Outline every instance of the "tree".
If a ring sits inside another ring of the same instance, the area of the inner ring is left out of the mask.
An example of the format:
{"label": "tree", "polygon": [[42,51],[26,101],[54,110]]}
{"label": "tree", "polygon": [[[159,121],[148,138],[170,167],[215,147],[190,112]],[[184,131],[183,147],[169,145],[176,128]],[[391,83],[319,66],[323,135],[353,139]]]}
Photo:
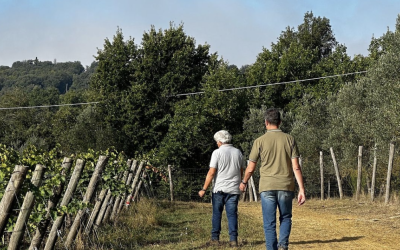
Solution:
{"label": "tree", "polygon": [[122,30],[118,30],[112,43],[106,39],[104,50],[99,50],[96,58],[99,62],[97,72],[93,79],[92,88],[100,93],[100,97],[103,101],[102,108],[106,120],[117,134],[119,145],[126,150],[145,152],[156,147],[168,131],[169,122],[173,114],[173,107],[176,100],[170,97],[175,94],[195,91],[199,90],[201,80],[208,69],[209,55],[209,45],[200,45],[196,47],[195,40],[184,33],[183,25],[175,26],[171,24],[169,29],[157,31],[153,26],[150,31],[144,33],[140,47],[134,44],[133,39],[123,40]]}

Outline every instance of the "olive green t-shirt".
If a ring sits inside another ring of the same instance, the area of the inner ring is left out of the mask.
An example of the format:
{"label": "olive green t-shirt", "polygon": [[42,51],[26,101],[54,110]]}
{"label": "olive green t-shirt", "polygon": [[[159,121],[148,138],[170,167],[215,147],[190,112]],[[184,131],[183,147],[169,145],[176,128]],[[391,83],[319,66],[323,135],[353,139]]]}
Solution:
{"label": "olive green t-shirt", "polygon": [[298,149],[294,137],[288,134],[284,133],[279,129],[275,129],[273,130],[268,130],[265,134],[254,141],[252,149],[249,158],[250,161],[257,162],[260,158],[261,162],[260,173],[259,192],[274,190],[294,191],[295,185],[291,159],[299,157]]}

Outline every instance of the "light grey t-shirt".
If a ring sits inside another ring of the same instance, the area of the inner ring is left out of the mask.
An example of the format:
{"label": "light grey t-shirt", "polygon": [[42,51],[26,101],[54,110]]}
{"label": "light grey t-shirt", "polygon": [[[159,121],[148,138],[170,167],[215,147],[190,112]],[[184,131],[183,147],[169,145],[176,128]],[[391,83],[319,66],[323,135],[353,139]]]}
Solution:
{"label": "light grey t-shirt", "polygon": [[243,157],[241,151],[230,144],[223,144],[217,149],[212,153],[210,164],[210,168],[217,168],[216,174],[214,178],[214,184],[213,193],[220,191],[231,194],[240,194],[239,186],[241,181],[241,169],[244,165]]}

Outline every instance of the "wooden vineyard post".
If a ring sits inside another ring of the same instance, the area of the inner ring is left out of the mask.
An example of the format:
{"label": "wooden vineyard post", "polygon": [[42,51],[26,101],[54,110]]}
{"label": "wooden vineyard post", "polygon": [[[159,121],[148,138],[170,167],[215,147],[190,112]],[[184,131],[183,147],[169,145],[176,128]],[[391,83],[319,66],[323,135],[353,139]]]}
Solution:
{"label": "wooden vineyard post", "polygon": [[257,195],[257,192],[254,181],[253,176],[251,176],[249,180],[252,187],[254,197],[254,201],[258,202],[256,201],[258,201]]}
{"label": "wooden vineyard post", "polygon": [[[78,183],[84,167],[85,165],[85,161],[80,159],[79,158],[76,162],[74,170],[70,179],[69,183],[62,200],[60,204],[61,207],[66,206],[69,204],[77,187]],[[52,250],[54,247],[57,239],[58,233],[58,231],[63,223],[65,218],[65,214],[61,214],[63,215],[57,216],[57,217],[53,223],[51,230],[47,239],[46,244],[44,249],[47,250]]]}
{"label": "wooden vineyard post", "polygon": [[[118,213],[120,205],[120,203],[124,201],[125,197],[125,194],[122,195],[124,196],[117,196],[113,207],[111,212],[110,219],[112,221],[114,221]],[[130,171],[125,171],[122,182],[126,184],[128,178],[129,172]]]}
{"label": "wooden vineyard post", "polygon": [[171,202],[174,201],[173,190],[173,185],[172,176],[171,165],[168,165],[169,182],[170,186],[170,198]]}
{"label": "wooden vineyard post", "polygon": [[98,228],[100,225],[102,221],[105,214],[106,210],[108,206],[109,201],[111,197],[111,192],[108,188],[107,194],[101,206],[101,208],[98,214],[94,224],[94,228]]}
{"label": "wooden vineyard post", "polygon": [[249,178],[248,182],[248,186],[247,184],[248,189],[247,189],[249,197],[249,202],[253,202],[253,195],[252,191],[253,193],[252,188],[251,181]]}
{"label": "wooden vineyard post", "polygon": [[131,167],[128,177],[126,185],[130,185],[130,184],[135,173],[135,170],[137,166],[137,162],[138,161],[134,160],[131,166]]}
{"label": "wooden vineyard post", "polygon": [[[126,183],[130,175],[132,179],[133,172],[136,167],[137,161],[135,160],[128,159],[127,162],[127,170],[123,172],[125,173],[123,175],[122,181],[126,186],[127,184]],[[125,197],[123,197],[121,199],[121,195],[116,196],[118,197],[114,197],[114,199],[113,203],[114,203],[110,212],[110,219],[111,221],[115,220],[117,214],[119,210],[120,204],[122,202],[125,200]],[[124,196],[126,194],[122,195]]]}
{"label": "wooden vineyard post", "polygon": [[145,180],[146,176],[147,178],[147,174],[146,170],[144,170],[141,178],[140,179],[140,180],[136,188],[135,193],[132,200],[134,201],[138,199],[139,191],[142,185]]}
{"label": "wooden vineyard post", "polygon": [[[114,208],[117,204],[116,205],[116,201],[119,196],[117,197],[112,195],[108,204],[107,207],[106,211],[103,218],[103,221],[109,221],[111,214],[114,209]],[[122,177],[121,174],[119,174],[113,178],[116,179],[114,180],[120,181]],[[130,160],[128,160],[127,165],[129,168],[132,161]],[[126,174],[126,170],[123,175],[124,176],[123,181],[124,184],[126,180],[125,178]]]}
{"label": "wooden vineyard post", "polygon": [[330,195],[331,191],[330,190],[331,186],[330,182],[330,178],[328,178],[328,187],[327,198],[330,199]]}
{"label": "wooden vineyard post", "polygon": [[[32,239],[29,249],[30,250],[38,249],[42,242],[51,219],[50,211],[56,206],[58,202],[61,197],[61,194],[64,188],[65,182],[62,182],[61,184],[53,189],[53,193],[52,197],[48,201],[46,217],[41,221],[40,221],[38,225],[34,236]],[[72,159],[70,158],[65,157],[62,163],[62,170],[61,175],[65,177],[67,175],[68,175],[72,165]]]}
{"label": "wooden vineyard post", "polygon": [[93,222],[94,222],[104,200],[105,196],[107,192],[107,189],[102,189],[98,197],[94,207],[90,216],[88,220],[88,222],[86,226],[85,231],[86,234],[90,234],[92,228]]}
{"label": "wooden vineyard post", "polygon": [[[17,221],[14,227],[8,247],[9,250],[14,250],[18,249],[24,235],[26,227],[24,226],[26,225],[35,202],[35,197],[33,191],[28,191],[25,196],[21,209],[18,216]],[[44,173],[44,166],[40,164],[37,164],[34,171],[32,176],[31,183],[37,188],[41,185],[41,181]]]}
{"label": "wooden vineyard post", "polygon": [[[106,165],[108,160],[108,156],[100,156],[88,186],[85,195],[83,199],[83,203],[89,203],[91,200],[96,188],[98,182],[101,177],[102,172]],[[83,210],[79,210],[76,215],[73,223],[71,227],[65,243],[66,248],[70,248],[77,235],[79,228],[81,224],[81,220],[84,213],[84,211]]]}
{"label": "wooden vineyard post", "polygon": [[[134,160],[132,165],[126,182],[126,186],[130,186],[131,184],[131,182],[137,166],[137,162],[138,161]],[[120,202],[116,209],[117,209],[115,213],[114,217],[121,211],[123,207],[126,203],[127,198],[129,194],[130,193],[125,193],[121,198]]]}
{"label": "wooden vineyard post", "polygon": [[358,169],[357,182],[356,199],[357,200],[359,200],[360,196],[361,189],[362,171],[362,154],[363,146],[359,146],[358,157]]}
{"label": "wooden vineyard post", "polygon": [[323,151],[320,151],[320,180],[321,178],[320,190],[321,200],[324,200],[324,177],[323,160]]}
{"label": "wooden vineyard post", "polygon": [[390,184],[392,168],[393,163],[394,151],[394,144],[392,143],[390,143],[389,160],[388,165],[387,180],[386,187],[385,204],[388,204],[390,195]]}
{"label": "wooden vineyard post", "polygon": [[377,162],[376,152],[377,148],[376,150],[376,144],[374,148],[374,153],[373,168],[371,184],[371,201],[374,201],[375,195],[375,186],[376,178]]}
{"label": "wooden vineyard post", "polygon": [[18,193],[19,192],[24,180],[25,179],[28,168],[25,166],[19,165],[15,166],[15,167],[5,191],[0,203],[0,235],[3,235],[4,231],[5,228],[8,221],[9,215],[12,208],[13,203]]}
{"label": "wooden vineyard post", "polygon": [[337,179],[339,191],[340,199],[344,198],[343,197],[343,193],[341,181],[338,167],[335,156],[334,152],[332,147],[331,146],[330,150],[334,166]]}
{"label": "wooden vineyard post", "polygon": [[114,203],[116,197],[112,196],[111,197],[109,203],[108,203],[106,211],[103,218],[102,222],[106,222],[109,221],[111,214],[112,211],[115,204]]}
{"label": "wooden vineyard post", "polygon": [[129,205],[131,201],[134,194],[135,188],[140,176],[144,163],[143,160],[139,165],[139,166],[134,179],[131,188],[132,186],[132,189],[126,200],[126,204]]}

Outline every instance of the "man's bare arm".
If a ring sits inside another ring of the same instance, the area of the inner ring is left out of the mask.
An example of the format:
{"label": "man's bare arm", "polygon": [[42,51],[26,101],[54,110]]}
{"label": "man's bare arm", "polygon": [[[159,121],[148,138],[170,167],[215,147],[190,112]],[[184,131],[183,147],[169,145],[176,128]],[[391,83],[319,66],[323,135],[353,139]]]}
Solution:
{"label": "man's bare arm", "polygon": [[[245,191],[247,183],[250,178],[255,170],[256,166],[256,162],[251,161],[250,160],[246,169],[244,177],[241,184],[240,185],[239,189],[243,192]],[[246,184],[243,184],[243,182],[246,183]]]}
{"label": "man's bare arm", "polygon": [[299,206],[300,205],[304,204],[306,200],[305,193],[304,183],[301,169],[299,163],[298,158],[294,158],[293,157],[292,162],[293,171],[299,187],[298,202]]}
{"label": "man's bare arm", "polygon": [[210,168],[207,174],[205,182],[203,186],[203,189],[198,192],[200,193],[198,193],[200,197],[203,197],[205,194],[205,190],[207,190],[207,189],[215,175],[217,170],[216,168]]}

